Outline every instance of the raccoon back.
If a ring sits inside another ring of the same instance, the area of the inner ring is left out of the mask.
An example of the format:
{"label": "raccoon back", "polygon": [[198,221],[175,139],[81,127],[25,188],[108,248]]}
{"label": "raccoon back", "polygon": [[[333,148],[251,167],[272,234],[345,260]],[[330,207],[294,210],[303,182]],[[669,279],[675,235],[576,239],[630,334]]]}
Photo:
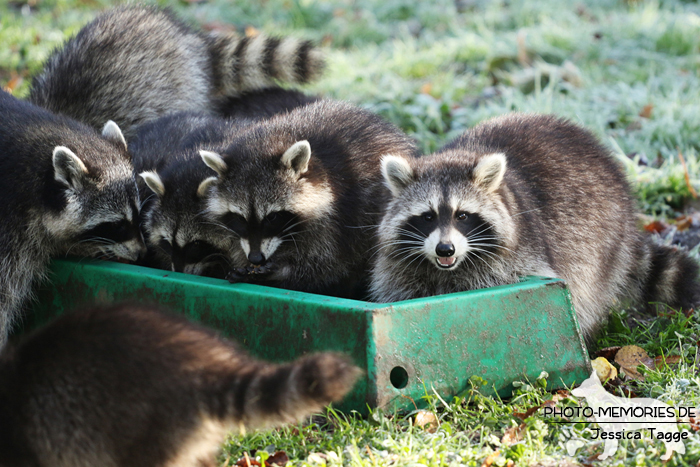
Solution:
{"label": "raccoon back", "polygon": [[246,92],[274,85],[274,79],[301,83],[316,79],[325,64],[319,53],[310,43],[289,38],[277,39],[261,35],[254,38],[242,38],[231,34],[203,33],[188,26],[168,10],[141,6],[129,6],[111,9],[95,18],[70,39],[48,59],[42,72],[33,79],[29,100],[55,112],[63,113],[99,129],[110,118],[120,126],[128,138],[132,136],[134,126],[170,113],[181,111],[195,111],[214,114],[221,105],[220,100]]}

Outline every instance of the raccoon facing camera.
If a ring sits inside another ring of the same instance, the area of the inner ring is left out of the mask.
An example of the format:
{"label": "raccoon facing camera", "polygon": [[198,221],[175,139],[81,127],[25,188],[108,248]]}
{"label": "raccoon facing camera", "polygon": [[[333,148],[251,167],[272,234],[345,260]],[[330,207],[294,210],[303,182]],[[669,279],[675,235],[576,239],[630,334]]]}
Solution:
{"label": "raccoon facing camera", "polygon": [[655,244],[636,227],[636,206],[624,174],[611,153],[588,131],[566,120],[546,115],[513,114],[487,121],[466,132],[434,154],[413,160],[389,155],[382,160],[382,175],[391,195],[378,229],[379,244],[371,278],[371,299],[378,302],[390,302],[513,283],[522,276],[533,275],[561,278],[567,280],[583,335],[590,339],[605,321],[611,306],[622,300],[631,300],[641,307],[658,301],[674,307],[691,308],[700,303],[697,264],[683,251]]}
{"label": "raccoon facing camera", "polygon": [[146,201],[142,210],[142,224],[149,249],[144,265],[193,274],[224,278],[231,269],[228,253],[232,248],[232,236],[228,228],[204,218],[205,194],[217,174],[203,163],[200,155],[202,151],[221,150],[247,127],[256,121],[275,116],[318,99],[298,92],[274,87],[251,93],[228,101],[225,109],[230,116],[226,119],[193,112],[184,112],[166,116],[138,127],[130,146],[139,183],[142,198]]}
{"label": "raccoon facing camera", "polygon": [[134,261],[145,253],[145,245],[138,225],[140,200],[126,143],[118,126],[111,121],[106,124],[101,134],[89,127],[66,117],[59,116],[0,91],[0,115],[4,116],[0,122],[0,184],[3,188],[0,194],[0,259],[4,265],[0,283],[0,347],[2,347],[13,324],[19,316],[35,282],[44,276],[50,257],[74,255]]}
{"label": "raccoon facing camera", "polygon": [[321,100],[251,125],[221,152],[202,152],[202,160],[217,174],[207,192],[206,218],[229,230],[234,241],[230,256],[231,268],[230,281],[240,280],[296,290],[340,296],[354,296],[361,287],[367,266],[384,190],[379,167],[382,154],[394,153],[412,157],[418,153],[413,140],[379,116],[346,103]]}

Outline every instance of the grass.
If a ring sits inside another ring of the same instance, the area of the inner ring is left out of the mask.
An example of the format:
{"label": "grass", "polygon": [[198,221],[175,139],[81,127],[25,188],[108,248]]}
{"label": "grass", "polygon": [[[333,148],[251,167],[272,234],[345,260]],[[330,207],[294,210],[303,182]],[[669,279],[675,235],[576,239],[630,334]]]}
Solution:
{"label": "grass", "polygon": [[[203,3],[166,0],[156,2],[173,8],[194,24],[225,22],[243,32],[248,25],[264,31],[313,38],[327,47],[331,65],[326,77],[307,91],[350,101],[374,110],[416,137],[426,151],[431,151],[481,120],[510,111],[551,112],[568,117],[592,130],[613,149],[627,171],[644,213],[673,219],[691,200],[679,154],[686,160],[690,182],[700,190],[700,6],[697,2],[600,0],[578,1],[469,0],[418,2],[407,0],[280,0],[246,1],[210,0]],[[331,412],[309,424],[230,438],[221,462],[236,461],[246,450],[264,458],[271,450],[286,450],[294,466],[337,465],[377,466],[442,465],[558,465],[565,461],[583,465],[658,465],[663,443],[646,440],[622,442],[615,457],[600,463],[590,457],[603,451],[600,444],[588,443],[573,457],[567,456],[566,441],[591,438],[590,424],[556,425],[536,414],[523,421],[514,416],[553,397],[536,382],[521,384],[513,398],[504,402],[480,395],[476,390],[447,402],[426,394],[429,409],[441,422],[435,433],[412,425],[413,415],[375,411],[367,418]],[[26,96],[30,80],[50,52],[103,8],[118,3],[105,0],[18,0],[0,3],[0,85],[12,87],[17,96]],[[681,364],[647,372],[646,381],[635,385],[636,393],[675,404],[700,406],[697,347],[700,331],[697,316],[676,315],[639,323],[618,312],[596,347],[635,343],[653,355],[682,355]],[[700,456],[700,438],[694,431],[682,457],[674,455],[668,465],[695,465]],[[506,447],[502,442],[504,432],[523,423],[522,440]],[[574,397],[566,397],[559,405],[580,405]]]}

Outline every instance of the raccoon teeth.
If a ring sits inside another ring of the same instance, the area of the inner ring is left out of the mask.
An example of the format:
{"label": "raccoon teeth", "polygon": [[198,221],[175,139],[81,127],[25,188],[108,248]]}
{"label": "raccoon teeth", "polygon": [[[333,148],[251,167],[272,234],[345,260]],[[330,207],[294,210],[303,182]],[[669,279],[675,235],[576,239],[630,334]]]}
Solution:
{"label": "raccoon teeth", "polygon": [[457,258],[453,257],[439,257],[435,259],[437,260],[437,262],[440,267],[447,268],[452,267],[455,263]]}

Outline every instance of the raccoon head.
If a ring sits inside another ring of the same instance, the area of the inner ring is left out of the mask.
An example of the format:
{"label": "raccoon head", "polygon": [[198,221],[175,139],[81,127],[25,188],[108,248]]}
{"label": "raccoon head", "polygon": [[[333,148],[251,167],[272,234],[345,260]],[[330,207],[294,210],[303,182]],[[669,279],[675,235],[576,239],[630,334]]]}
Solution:
{"label": "raccoon head", "polygon": [[[315,221],[325,216],[332,208],[333,194],[325,176],[310,169],[311,161],[311,148],[308,141],[299,141],[289,145],[280,143],[266,153],[252,154],[236,154],[236,167],[231,167],[219,154],[201,151],[203,161],[219,175],[212,187],[207,205],[207,216],[227,229],[239,240],[232,257],[238,266],[272,264],[284,266],[298,254],[298,248],[303,242],[302,231],[313,228]],[[283,267],[278,274],[284,274]]]}
{"label": "raccoon head", "polygon": [[139,197],[130,161],[126,152],[126,143],[117,125],[110,121],[105,126],[102,133],[103,139],[90,140],[91,147],[89,151],[83,147],[76,152],[65,146],[55,146],[52,157],[52,196],[59,200],[59,210],[51,210],[42,217],[43,225],[54,242],[58,242],[58,249],[66,254],[110,258],[117,258],[134,261],[145,252],[145,246],[139,227]]}
{"label": "raccoon head", "polygon": [[481,156],[474,162],[459,154],[452,155],[440,154],[425,157],[412,163],[401,157],[385,156],[382,160],[382,172],[385,183],[393,196],[379,229],[382,256],[407,264],[417,260],[419,265],[426,262],[441,271],[453,271],[480,263],[488,264],[505,250],[513,237],[512,222],[499,193],[506,169],[506,158],[504,154],[496,153]]}
{"label": "raccoon head", "polygon": [[[231,243],[230,234],[224,229],[205,219],[202,215],[205,205],[205,195],[216,178],[187,162],[173,167],[166,167],[162,177],[155,171],[142,172],[140,176],[152,193],[149,203],[144,208],[143,219],[147,242],[161,264],[169,266],[173,271],[199,275],[215,275],[223,272]],[[202,161],[191,161],[200,166]]]}

